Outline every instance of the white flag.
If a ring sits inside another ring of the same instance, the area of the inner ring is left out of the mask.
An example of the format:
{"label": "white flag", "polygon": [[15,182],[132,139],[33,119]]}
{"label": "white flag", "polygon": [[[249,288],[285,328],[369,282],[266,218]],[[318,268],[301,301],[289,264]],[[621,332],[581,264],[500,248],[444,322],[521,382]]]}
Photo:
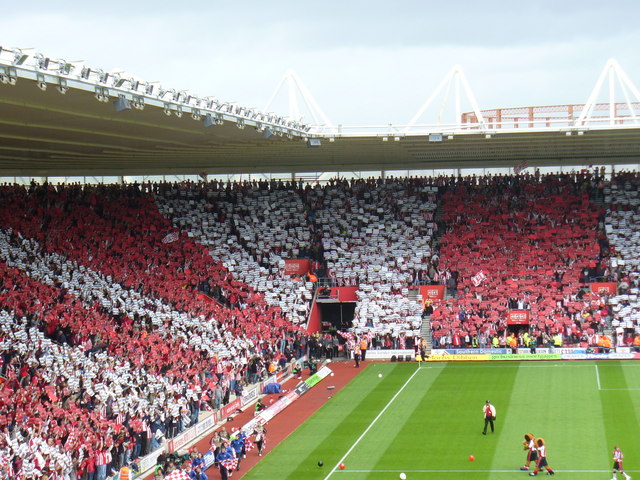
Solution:
{"label": "white flag", "polygon": [[474,286],[477,287],[487,278],[483,271],[481,271],[471,278],[471,280]]}

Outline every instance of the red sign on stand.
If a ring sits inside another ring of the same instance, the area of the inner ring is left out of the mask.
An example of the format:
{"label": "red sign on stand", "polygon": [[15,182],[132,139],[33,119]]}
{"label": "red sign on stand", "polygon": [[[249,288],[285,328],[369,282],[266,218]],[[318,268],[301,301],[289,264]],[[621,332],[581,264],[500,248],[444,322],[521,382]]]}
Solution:
{"label": "red sign on stand", "polygon": [[305,275],[309,272],[310,268],[310,259],[290,259],[285,261],[284,273],[288,275],[298,275],[300,276]]}
{"label": "red sign on stand", "polygon": [[420,294],[425,302],[427,299],[434,300],[439,300],[444,299],[445,289],[445,285],[423,285],[419,287]]}
{"label": "red sign on stand", "polygon": [[591,291],[596,294],[601,295],[616,295],[617,291],[617,284],[614,282],[607,282],[605,283],[591,283]]}
{"label": "red sign on stand", "polygon": [[507,325],[528,325],[530,322],[530,312],[527,310],[512,310],[508,312]]}

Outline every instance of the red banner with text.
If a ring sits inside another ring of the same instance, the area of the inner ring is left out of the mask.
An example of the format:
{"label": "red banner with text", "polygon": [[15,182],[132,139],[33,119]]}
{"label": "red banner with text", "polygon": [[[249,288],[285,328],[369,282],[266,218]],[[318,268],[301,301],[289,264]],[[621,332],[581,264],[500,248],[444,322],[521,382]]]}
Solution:
{"label": "red banner with text", "polygon": [[530,312],[527,310],[512,310],[508,312],[507,325],[528,325],[530,322]]}
{"label": "red banner with text", "polygon": [[310,268],[310,259],[290,259],[285,261],[284,273],[290,275],[305,275],[309,272]]}
{"label": "red banner with text", "polygon": [[419,287],[420,294],[425,302],[427,299],[434,300],[439,300],[444,299],[445,289],[445,285],[423,285]]}
{"label": "red banner with text", "polygon": [[604,283],[591,283],[591,291],[596,294],[603,295],[616,295],[617,291],[617,284],[614,282],[606,282]]}

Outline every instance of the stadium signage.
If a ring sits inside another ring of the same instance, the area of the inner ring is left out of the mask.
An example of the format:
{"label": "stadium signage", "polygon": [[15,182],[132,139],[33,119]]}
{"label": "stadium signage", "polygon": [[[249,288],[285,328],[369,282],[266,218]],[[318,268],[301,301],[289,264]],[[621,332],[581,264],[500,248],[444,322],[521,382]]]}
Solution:
{"label": "stadium signage", "polygon": [[160,455],[165,452],[165,446],[163,446],[150,453],[140,460],[138,464],[140,472],[145,472],[153,468],[157,464],[157,460]]}
{"label": "stadium signage", "polygon": [[601,295],[616,295],[617,291],[617,284],[614,282],[604,282],[600,283],[591,283],[591,292]]}
{"label": "stadium signage", "polygon": [[260,390],[260,386],[256,386],[252,388],[243,392],[242,399],[242,406],[244,406],[250,403],[256,399]]}
{"label": "stadium signage", "polygon": [[181,448],[181,447],[185,445],[196,438],[196,428],[189,428],[169,441],[168,445],[168,449],[170,452],[174,452]]}
{"label": "stadium signage", "polygon": [[562,355],[559,353],[538,353],[534,354],[528,353],[530,354],[516,354],[494,355],[489,356],[488,360],[494,361],[535,360],[558,360],[562,359]]}
{"label": "stadium signage", "polygon": [[242,402],[241,398],[237,398],[225,406],[223,406],[220,410],[220,414],[222,418],[226,418],[227,417],[234,412],[239,408],[242,406]]}
{"label": "stadium signage", "polygon": [[444,285],[422,285],[419,289],[420,294],[424,300],[430,299],[431,300],[439,300],[444,299],[445,287]]}
{"label": "stadium signage", "polygon": [[[431,354],[434,355],[460,354],[505,354],[509,351],[505,348],[489,348],[485,349],[479,348],[469,348],[467,349],[442,349],[432,350]],[[369,352],[367,352],[367,356],[369,356]]]}
{"label": "stadium signage", "polygon": [[211,450],[210,450],[203,455],[204,470],[205,469],[211,466],[215,461],[215,452]]}
{"label": "stadium signage", "polygon": [[288,259],[290,260],[285,260],[284,273],[288,275],[304,275],[308,273],[310,269],[310,263],[309,259]]}
{"label": "stadium signage", "polygon": [[509,325],[528,325],[530,322],[530,312],[527,310],[512,310],[508,312],[507,323]]}
{"label": "stadium signage", "polygon": [[369,349],[366,354],[366,358],[372,360],[389,359],[393,356],[397,357],[402,356],[404,359],[407,355],[414,359],[415,353],[413,349],[383,349],[377,350],[373,349]]}
{"label": "stadium signage", "polygon": [[596,360],[619,360],[640,359],[640,355],[631,353],[586,353],[584,354],[563,354],[561,359],[568,360],[585,360],[589,359]]}
{"label": "stadium signage", "polygon": [[213,414],[207,417],[198,423],[194,427],[196,436],[199,436],[211,428],[213,428],[217,422],[217,413],[214,412]]}
{"label": "stadium signage", "polygon": [[559,353],[538,353],[534,354],[528,353],[530,354],[466,354],[444,355],[433,355],[428,358],[428,362],[468,361],[504,361],[527,360],[560,360],[563,356]]}

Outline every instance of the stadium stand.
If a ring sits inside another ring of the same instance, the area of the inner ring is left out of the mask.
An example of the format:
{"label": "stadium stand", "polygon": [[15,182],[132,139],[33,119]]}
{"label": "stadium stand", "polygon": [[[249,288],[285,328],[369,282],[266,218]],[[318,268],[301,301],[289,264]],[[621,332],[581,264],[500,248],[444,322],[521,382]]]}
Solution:
{"label": "stadium stand", "polygon": [[[494,339],[503,345],[510,310],[526,310],[530,316],[530,327],[523,327],[542,345],[559,336],[563,345],[596,346],[611,326],[618,334],[617,345],[627,344],[640,319],[637,238],[640,234],[638,176],[624,173],[607,185],[599,175],[586,172],[577,174],[395,179],[335,180],[315,186],[289,182],[143,184],[126,186],[6,186],[0,189],[0,340],[2,387],[0,391],[0,467],[21,480],[39,472],[83,472],[95,465],[115,470],[198,421],[200,410],[221,408],[242,386],[266,375],[267,365],[311,353],[318,356],[335,354],[338,345],[328,336],[307,338],[303,333],[315,292],[316,283],[283,274],[285,260],[307,256],[317,274],[336,286],[356,285],[358,301],[352,329],[341,336],[353,343],[357,335],[371,340],[371,348],[402,348],[419,333],[423,303],[411,290],[421,285],[446,284],[450,293],[429,308],[434,347],[490,346]],[[618,281],[620,292],[608,299],[588,291],[590,281]]]}
{"label": "stadium stand", "polygon": [[503,338],[507,327],[507,311],[518,308],[530,311],[533,335],[548,344],[551,335],[562,334],[564,342],[575,344],[585,341],[587,335],[593,343],[599,315],[591,303],[581,301],[578,296],[587,279],[584,274],[604,261],[597,235],[598,220],[602,215],[601,208],[591,202],[589,196],[591,176],[586,174],[577,176],[561,175],[481,178],[458,181],[443,194],[444,216],[448,231],[441,238],[440,264],[457,274],[456,297],[444,303],[432,316],[434,335],[441,345],[468,346],[475,335],[479,344],[487,345],[492,337]]}
{"label": "stadium stand", "polygon": [[611,324],[615,331],[616,344],[621,345],[631,345],[634,333],[639,331],[640,321],[640,301],[638,297],[640,289],[640,179],[636,173],[623,173],[616,176],[608,187],[604,189],[607,214],[605,226],[612,253],[609,267],[613,278],[618,285],[618,294],[610,299],[613,316]]}

